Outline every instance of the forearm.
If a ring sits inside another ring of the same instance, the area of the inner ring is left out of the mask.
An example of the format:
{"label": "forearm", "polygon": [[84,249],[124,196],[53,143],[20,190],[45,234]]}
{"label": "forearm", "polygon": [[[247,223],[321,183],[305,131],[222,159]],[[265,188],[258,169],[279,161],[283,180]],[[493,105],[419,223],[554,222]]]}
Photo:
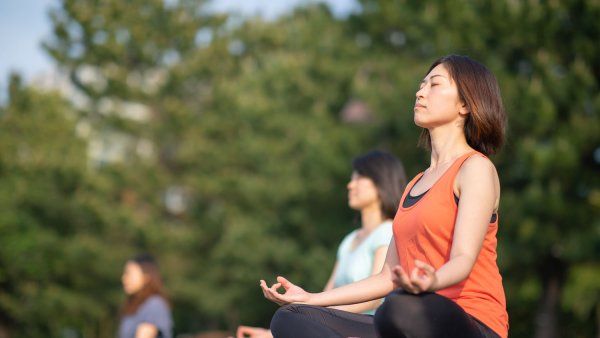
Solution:
{"label": "forearm", "polygon": [[465,255],[461,255],[451,259],[436,271],[436,281],[432,287],[433,291],[440,290],[459,283],[466,279],[469,275],[474,264],[474,259]]}
{"label": "forearm", "polygon": [[364,313],[364,312],[376,309],[381,304],[383,300],[381,299],[378,299],[370,301],[356,304],[346,305],[331,306],[331,309],[332,308],[349,312],[356,313]]}
{"label": "forearm", "polygon": [[391,276],[391,271],[389,267],[385,267],[380,273],[360,281],[327,291],[312,294],[308,304],[322,306],[334,306],[354,304],[366,302],[382,298],[394,289],[394,285]]}

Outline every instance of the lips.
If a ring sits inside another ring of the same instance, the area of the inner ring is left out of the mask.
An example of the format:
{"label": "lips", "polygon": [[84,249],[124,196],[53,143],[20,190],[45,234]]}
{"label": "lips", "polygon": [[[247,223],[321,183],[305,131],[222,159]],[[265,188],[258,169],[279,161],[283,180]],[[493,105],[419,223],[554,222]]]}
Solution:
{"label": "lips", "polygon": [[414,109],[425,108],[427,107],[421,104],[415,104]]}

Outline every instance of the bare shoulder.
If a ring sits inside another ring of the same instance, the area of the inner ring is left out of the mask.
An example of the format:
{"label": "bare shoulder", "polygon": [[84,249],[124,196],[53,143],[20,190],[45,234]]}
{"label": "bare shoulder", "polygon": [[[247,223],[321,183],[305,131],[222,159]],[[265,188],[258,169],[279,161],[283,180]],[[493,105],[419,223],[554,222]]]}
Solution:
{"label": "bare shoulder", "polygon": [[497,177],[496,169],[493,163],[486,157],[478,155],[474,155],[466,159],[459,172],[460,174],[468,177],[479,176],[485,176],[492,175],[489,177]]}
{"label": "bare shoulder", "polygon": [[460,192],[460,191],[467,187],[476,186],[480,188],[487,186],[498,192],[499,190],[499,178],[494,164],[487,158],[483,156],[476,155],[468,158],[461,167],[458,176],[456,189]]}

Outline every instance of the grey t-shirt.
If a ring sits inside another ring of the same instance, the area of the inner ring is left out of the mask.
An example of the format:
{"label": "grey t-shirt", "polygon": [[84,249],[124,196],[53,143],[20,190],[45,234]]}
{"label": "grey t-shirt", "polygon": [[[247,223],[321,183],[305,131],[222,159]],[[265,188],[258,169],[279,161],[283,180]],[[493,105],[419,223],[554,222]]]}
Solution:
{"label": "grey t-shirt", "polygon": [[165,300],[161,296],[155,295],[148,298],[138,309],[136,313],[123,317],[121,321],[118,333],[118,338],[134,338],[138,325],[144,323],[148,323],[156,326],[159,332],[158,337],[167,338],[172,338],[172,320],[170,308]]}

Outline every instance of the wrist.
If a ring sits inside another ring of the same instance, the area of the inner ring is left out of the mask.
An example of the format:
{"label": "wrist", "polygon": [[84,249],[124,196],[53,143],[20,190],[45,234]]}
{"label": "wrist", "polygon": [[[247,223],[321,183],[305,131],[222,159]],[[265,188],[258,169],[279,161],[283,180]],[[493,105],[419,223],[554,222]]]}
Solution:
{"label": "wrist", "polygon": [[308,293],[307,298],[305,304],[310,305],[321,305],[319,304],[318,303],[319,299],[319,295],[323,292],[319,292],[317,293]]}
{"label": "wrist", "polygon": [[440,289],[439,284],[439,280],[437,276],[437,270],[433,275],[433,280],[428,290],[426,291],[433,292],[434,292]]}

